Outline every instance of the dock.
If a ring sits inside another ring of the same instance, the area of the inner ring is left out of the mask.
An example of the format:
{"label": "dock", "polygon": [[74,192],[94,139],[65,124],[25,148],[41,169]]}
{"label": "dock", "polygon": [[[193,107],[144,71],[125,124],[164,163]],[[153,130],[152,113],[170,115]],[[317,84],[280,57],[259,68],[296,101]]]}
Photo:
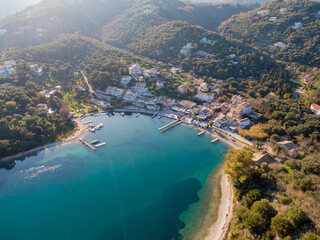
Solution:
{"label": "dock", "polygon": [[101,146],[106,145],[106,142],[102,142],[104,143],[96,144],[95,146],[96,148]]}
{"label": "dock", "polygon": [[219,141],[219,139],[217,138],[212,140],[211,139],[211,143],[213,143]]}
{"label": "dock", "polygon": [[158,114],[159,113],[155,113],[152,117],[152,119],[156,117]]}
{"label": "dock", "polygon": [[78,140],[85,145],[93,150],[95,150],[97,149],[85,141],[79,138]]}
{"label": "dock", "polygon": [[161,133],[163,133],[175,127],[176,126],[177,126],[183,122],[179,121],[177,122],[172,125],[173,124],[170,125],[166,128],[161,131]]}
{"label": "dock", "polygon": [[158,129],[160,131],[170,126],[171,125],[176,123],[180,121],[181,120],[176,120]]}
{"label": "dock", "polygon": [[206,132],[202,131],[200,132],[196,135],[200,136],[204,134]]}

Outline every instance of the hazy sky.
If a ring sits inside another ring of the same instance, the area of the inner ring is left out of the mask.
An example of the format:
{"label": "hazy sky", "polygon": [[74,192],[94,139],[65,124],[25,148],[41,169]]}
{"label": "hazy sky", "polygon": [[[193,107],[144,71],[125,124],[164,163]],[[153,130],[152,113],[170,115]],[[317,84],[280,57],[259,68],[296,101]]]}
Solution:
{"label": "hazy sky", "polygon": [[0,0],[0,17],[2,17],[13,14],[17,11],[21,11],[22,10],[26,7],[37,3],[41,1],[42,0]]}

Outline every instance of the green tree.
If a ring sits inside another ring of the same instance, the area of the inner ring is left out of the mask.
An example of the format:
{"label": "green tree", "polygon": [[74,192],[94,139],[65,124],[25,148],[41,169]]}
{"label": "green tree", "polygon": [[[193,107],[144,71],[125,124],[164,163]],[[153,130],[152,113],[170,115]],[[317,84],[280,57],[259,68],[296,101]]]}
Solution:
{"label": "green tree", "polygon": [[240,150],[236,149],[230,149],[226,155],[225,154],[226,160],[224,167],[226,173],[229,174],[234,182],[238,181],[242,181],[246,179],[251,176],[251,175],[254,171],[253,166],[257,165],[254,163],[253,159],[252,161],[253,155],[252,151],[248,148],[244,148]]}

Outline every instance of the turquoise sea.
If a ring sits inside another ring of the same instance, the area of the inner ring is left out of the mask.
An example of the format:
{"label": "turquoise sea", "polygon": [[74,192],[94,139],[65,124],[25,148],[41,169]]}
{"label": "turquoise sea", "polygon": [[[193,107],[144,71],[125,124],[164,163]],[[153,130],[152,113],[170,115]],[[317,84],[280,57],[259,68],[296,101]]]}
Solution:
{"label": "turquoise sea", "polygon": [[183,228],[192,229],[197,223],[207,203],[203,197],[207,191],[209,178],[223,161],[223,153],[227,152],[228,147],[220,143],[210,143],[211,138],[207,135],[197,136],[198,131],[183,125],[178,126],[162,135],[157,129],[171,121],[165,118],[160,119],[142,115],[116,116],[87,117],[84,121],[92,120],[96,124],[103,122],[104,129],[87,135],[83,138],[88,142],[97,139],[108,144],[93,151],[78,142],[72,144],[54,147],[41,151],[36,155],[17,161],[12,169],[0,169],[0,240],[57,240],[64,239],[71,240],[90,239],[119,240],[164,240],[190,238],[181,234]]}

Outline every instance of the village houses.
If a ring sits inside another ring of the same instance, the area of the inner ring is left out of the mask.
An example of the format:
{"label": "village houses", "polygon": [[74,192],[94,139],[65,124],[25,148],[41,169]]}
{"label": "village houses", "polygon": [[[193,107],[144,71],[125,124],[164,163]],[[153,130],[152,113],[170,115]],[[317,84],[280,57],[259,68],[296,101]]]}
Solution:
{"label": "village houses", "polygon": [[30,69],[38,76],[42,76],[43,72],[42,68],[37,65],[39,64],[32,64],[34,65],[30,65]]}
{"label": "village houses", "polygon": [[123,96],[124,92],[124,90],[116,87],[109,86],[106,90],[106,94],[109,95],[119,98],[121,98]]}
{"label": "village houses", "polygon": [[320,115],[320,106],[318,104],[312,103],[314,104],[311,104],[310,108],[312,112],[313,112],[317,115]]}
{"label": "village houses", "polygon": [[121,84],[123,85],[127,85],[129,83],[131,83],[129,82],[133,79],[132,78],[131,76],[123,76],[121,79]]}
{"label": "village houses", "polygon": [[137,75],[142,73],[140,65],[137,63],[135,64],[134,64],[130,67],[129,68],[129,73],[133,75]]}
{"label": "village houses", "polygon": [[180,94],[184,94],[188,92],[188,88],[186,84],[183,84],[178,87],[178,91]]}

